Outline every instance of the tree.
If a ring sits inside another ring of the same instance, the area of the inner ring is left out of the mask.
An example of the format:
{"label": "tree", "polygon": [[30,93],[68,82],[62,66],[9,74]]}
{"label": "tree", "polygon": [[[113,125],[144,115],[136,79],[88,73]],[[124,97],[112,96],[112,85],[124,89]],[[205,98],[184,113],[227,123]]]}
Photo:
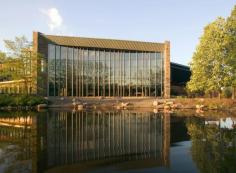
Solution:
{"label": "tree", "polygon": [[196,92],[211,93],[216,92],[220,95],[222,88],[228,85],[229,79],[230,81],[229,74],[229,68],[230,68],[226,62],[227,57],[226,50],[227,36],[226,29],[225,24],[226,26],[226,22],[224,18],[219,18],[205,27],[203,36],[200,38],[200,42],[193,56],[190,66],[192,73],[191,78],[187,85],[188,90],[191,92]]}
{"label": "tree", "polygon": [[235,96],[236,80],[236,6],[235,6],[231,13],[231,14],[227,19],[226,27],[227,35],[227,54],[228,58],[227,59],[227,63],[230,68],[231,81],[231,85],[233,89],[232,96],[233,100]]}
{"label": "tree", "polygon": [[5,46],[7,49],[7,56],[4,60],[4,65],[2,71],[2,75],[4,75],[7,81],[8,80],[22,80],[24,84],[24,88],[23,93],[26,94],[33,91],[29,91],[30,87],[34,92],[36,89],[37,77],[38,67],[41,67],[38,65],[40,62],[41,56],[33,52],[31,43],[23,36],[21,37],[15,37],[15,41],[9,40],[4,40],[5,44]]}

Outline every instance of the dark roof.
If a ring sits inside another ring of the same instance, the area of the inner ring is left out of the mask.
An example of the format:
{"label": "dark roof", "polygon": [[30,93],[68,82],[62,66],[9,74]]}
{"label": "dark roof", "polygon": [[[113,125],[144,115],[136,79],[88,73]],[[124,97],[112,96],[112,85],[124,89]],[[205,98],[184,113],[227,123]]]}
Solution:
{"label": "dark roof", "polygon": [[47,39],[55,44],[65,46],[81,47],[96,48],[114,49],[123,50],[129,50],[148,51],[159,52],[164,50],[164,43],[143,42],[139,41],[116,40],[110,39],[91,38],[77,37],[61,36],[49,35],[44,35]]}
{"label": "dark roof", "polygon": [[180,64],[172,62],[171,63],[171,68],[174,68],[183,70],[190,71],[190,67],[185,65]]}

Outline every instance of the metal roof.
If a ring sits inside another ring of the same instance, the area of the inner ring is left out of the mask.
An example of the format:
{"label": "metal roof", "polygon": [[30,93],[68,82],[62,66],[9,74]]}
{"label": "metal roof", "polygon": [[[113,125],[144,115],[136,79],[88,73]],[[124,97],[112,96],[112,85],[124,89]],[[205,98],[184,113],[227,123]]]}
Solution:
{"label": "metal roof", "polygon": [[159,52],[164,50],[164,43],[143,42],[139,41],[116,40],[110,39],[91,38],[77,37],[61,36],[49,35],[44,35],[49,41],[55,44],[65,46],[79,47],[96,48],[112,49],[123,50],[129,50],[146,51]]}

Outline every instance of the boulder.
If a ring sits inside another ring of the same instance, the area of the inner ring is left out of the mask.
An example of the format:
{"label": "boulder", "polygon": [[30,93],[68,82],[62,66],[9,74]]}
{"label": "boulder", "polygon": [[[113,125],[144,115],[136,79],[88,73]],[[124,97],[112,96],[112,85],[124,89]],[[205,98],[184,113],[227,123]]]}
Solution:
{"label": "boulder", "polygon": [[85,107],[81,104],[80,104],[77,106],[78,110],[81,110]]}
{"label": "boulder", "polygon": [[196,109],[202,109],[206,106],[203,105],[196,105]]}
{"label": "boulder", "polygon": [[37,109],[41,109],[46,108],[49,106],[46,104],[39,104],[38,106],[37,104]]}
{"label": "boulder", "polygon": [[153,106],[157,106],[158,105],[158,101],[156,100],[153,101]]}

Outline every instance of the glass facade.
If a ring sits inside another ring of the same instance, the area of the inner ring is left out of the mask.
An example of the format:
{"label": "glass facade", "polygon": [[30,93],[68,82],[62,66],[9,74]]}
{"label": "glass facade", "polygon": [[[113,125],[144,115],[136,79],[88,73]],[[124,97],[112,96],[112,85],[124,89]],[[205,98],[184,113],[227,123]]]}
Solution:
{"label": "glass facade", "polygon": [[132,51],[100,49],[95,49],[68,47],[49,44],[48,47],[48,96],[67,96],[90,97],[102,96],[107,97],[134,97],[141,96],[145,97],[149,96],[153,97],[162,96],[163,90],[163,53],[159,52],[150,52]]}

